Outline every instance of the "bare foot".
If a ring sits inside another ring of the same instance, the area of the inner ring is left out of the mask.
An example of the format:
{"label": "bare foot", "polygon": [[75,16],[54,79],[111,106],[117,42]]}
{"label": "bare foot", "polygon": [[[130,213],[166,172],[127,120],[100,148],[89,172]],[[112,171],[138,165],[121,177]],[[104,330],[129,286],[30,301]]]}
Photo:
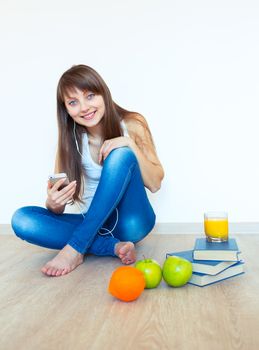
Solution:
{"label": "bare foot", "polygon": [[120,242],[115,245],[115,253],[121,260],[123,264],[131,264],[135,262],[136,260],[136,253],[134,244],[131,242]]}
{"label": "bare foot", "polygon": [[76,268],[78,266],[83,263],[83,254],[82,254],[78,252],[73,248],[69,245],[66,245],[58,254],[43,267],[42,267],[41,271],[45,274],[49,276],[59,276],[64,275],[70,272]]}

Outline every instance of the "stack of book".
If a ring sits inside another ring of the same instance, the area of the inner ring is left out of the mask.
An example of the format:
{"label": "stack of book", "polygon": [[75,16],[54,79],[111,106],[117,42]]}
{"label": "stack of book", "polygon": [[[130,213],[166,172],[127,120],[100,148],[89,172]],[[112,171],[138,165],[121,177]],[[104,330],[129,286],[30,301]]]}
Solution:
{"label": "stack of book", "polygon": [[239,275],[244,273],[244,262],[240,256],[240,252],[236,241],[234,238],[230,238],[227,242],[216,243],[207,241],[205,237],[196,239],[194,249],[192,250],[171,253],[167,253],[167,257],[172,255],[181,257],[187,259],[192,263],[193,273],[189,283],[202,287],[214,283]]}

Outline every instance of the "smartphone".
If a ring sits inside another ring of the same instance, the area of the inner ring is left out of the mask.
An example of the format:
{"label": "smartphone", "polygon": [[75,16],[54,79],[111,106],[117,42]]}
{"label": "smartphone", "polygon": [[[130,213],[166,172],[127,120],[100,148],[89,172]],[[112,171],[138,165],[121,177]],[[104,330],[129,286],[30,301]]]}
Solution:
{"label": "smartphone", "polygon": [[69,184],[69,180],[66,173],[59,173],[55,174],[49,175],[48,179],[52,186],[58,181],[61,179],[66,179],[59,188],[58,190],[60,190]]}

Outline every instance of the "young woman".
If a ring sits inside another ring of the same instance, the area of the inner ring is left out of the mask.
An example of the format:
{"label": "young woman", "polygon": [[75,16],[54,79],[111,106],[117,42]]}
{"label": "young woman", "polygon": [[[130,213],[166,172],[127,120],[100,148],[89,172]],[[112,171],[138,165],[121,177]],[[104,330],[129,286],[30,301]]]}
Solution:
{"label": "young woman", "polygon": [[[154,193],[159,189],[164,175],[163,169],[157,156],[151,134],[146,121],[140,114],[128,111],[122,108],[113,101],[109,89],[98,73],[89,66],[77,65],[69,69],[61,76],[57,90],[57,111],[59,135],[55,169],[55,173],[65,172],[71,182],[63,188],[64,179],[59,180],[55,185],[48,182],[46,208],[31,206],[18,209],[12,217],[12,227],[17,236],[31,243],[61,251],[40,270],[48,276],[60,276],[70,272],[82,263],[85,254],[93,254],[101,256],[118,256],[124,264],[130,264],[136,261],[135,243],[144,238],[152,229],[155,223],[155,215],[146,194],[145,187]],[[80,207],[81,214],[64,214],[65,206],[72,201]]]}

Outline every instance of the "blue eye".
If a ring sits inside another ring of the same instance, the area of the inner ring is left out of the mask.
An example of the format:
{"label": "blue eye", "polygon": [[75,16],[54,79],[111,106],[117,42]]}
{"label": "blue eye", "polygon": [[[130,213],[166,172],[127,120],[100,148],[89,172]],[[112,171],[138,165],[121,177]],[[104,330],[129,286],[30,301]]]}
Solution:
{"label": "blue eye", "polygon": [[70,106],[73,106],[77,103],[75,102],[77,101],[73,100],[68,103]]}
{"label": "blue eye", "polygon": [[94,98],[95,94],[93,93],[89,93],[91,94],[87,95],[87,99],[90,100]]}

